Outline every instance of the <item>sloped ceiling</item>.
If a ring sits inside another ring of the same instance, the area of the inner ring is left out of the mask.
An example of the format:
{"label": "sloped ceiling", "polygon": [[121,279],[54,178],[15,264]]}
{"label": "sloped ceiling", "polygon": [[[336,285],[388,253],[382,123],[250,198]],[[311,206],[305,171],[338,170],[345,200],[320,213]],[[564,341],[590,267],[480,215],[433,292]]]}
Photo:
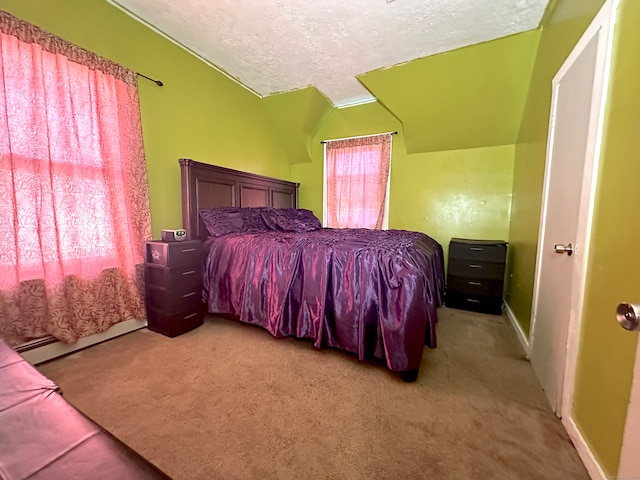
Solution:
{"label": "sloped ceiling", "polygon": [[107,0],[218,68],[261,97],[315,86],[335,107],[375,100],[373,96],[355,78],[367,72],[537,28],[549,0],[230,0]]}
{"label": "sloped ceiling", "polygon": [[471,46],[421,59],[391,68],[374,71],[358,77],[364,86],[391,112],[403,123],[407,152],[412,153],[483,147],[516,143],[534,62],[540,31],[535,30],[485,43]]}
{"label": "sloped ceiling", "polygon": [[263,99],[266,108],[273,121],[291,163],[302,163],[311,161],[310,139],[313,133],[325,116],[332,108],[326,98],[314,87],[309,87],[301,90],[268,96]]}
{"label": "sloped ceiling", "polygon": [[180,2],[168,0],[106,0],[201,58],[246,88],[261,96],[278,132],[287,155],[292,163],[311,161],[309,141],[331,109],[378,101],[401,122],[408,154],[513,144],[517,141],[540,32],[537,28],[550,0],[291,0],[187,0]]}

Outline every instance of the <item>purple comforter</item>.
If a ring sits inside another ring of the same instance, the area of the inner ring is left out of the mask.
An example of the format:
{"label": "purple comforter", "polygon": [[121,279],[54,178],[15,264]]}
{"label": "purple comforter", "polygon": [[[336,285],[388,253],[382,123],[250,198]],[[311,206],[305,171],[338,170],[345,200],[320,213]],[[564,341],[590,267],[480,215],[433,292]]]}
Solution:
{"label": "purple comforter", "polygon": [[209,239],[205,245],[208,251],[205,266],[203,295],[209,312],[234,315],[244,322],[261,326],[277,337],[290,336],[312,339],[317,348],[328,346],[356,353],[360,360],[375,358],[385,361],[390,370],[400,372],[417,369],[421,361],[424,344],[436,347],[436,308],[442,304],[444,287],[444,268],[442,246],[423,233],[396,230],[382,231],[362,229],[322,229],[303,233],[275,232],[235,234]]}

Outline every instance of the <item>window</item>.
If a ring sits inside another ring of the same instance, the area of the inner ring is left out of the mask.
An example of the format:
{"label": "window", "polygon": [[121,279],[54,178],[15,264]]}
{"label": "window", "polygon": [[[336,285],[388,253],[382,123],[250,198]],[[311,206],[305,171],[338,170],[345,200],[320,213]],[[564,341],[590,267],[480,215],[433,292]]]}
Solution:
{"label": "window", "polygon": [[0,336],[14,346],[31,339],[51,335],[63,341],[72,342],[83,336],[103,331],[115,323],[133,318],[143,319],[145,315],[138,280],[137,265],[142,263],[142,242],[151,237],[145,162],[135,73],[39,29],[4,12],[0,12],[0,270]]}
{"label": "window", "polygon": [[334,228],[363,228],[382,229],[388,227],[388,206],[391,153],[391,134],[376,135],[329,141],[325,142],[324,213],[324,226]]}

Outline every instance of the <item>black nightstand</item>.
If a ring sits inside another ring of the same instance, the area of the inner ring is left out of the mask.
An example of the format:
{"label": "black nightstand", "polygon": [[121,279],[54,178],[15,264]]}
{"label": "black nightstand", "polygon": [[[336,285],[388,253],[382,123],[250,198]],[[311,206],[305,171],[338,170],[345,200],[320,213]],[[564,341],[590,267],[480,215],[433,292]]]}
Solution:
{"label": "black nightstand", "polygon": [[449,307],[493,314],[500,314],[502,310],[502,299],[506,258],[507,242],[488,240],[476,240],[452,238],[449,245],[449,253],[445,305]]}
{"label": "black nightstand", "polygon": [[149,329],[163,334],[170,337],[174,337],[202,325],[205,309],[202,300],[202,246],[200,240],[190,240],[177,242],[148,241],[145,245],[146,304]]}

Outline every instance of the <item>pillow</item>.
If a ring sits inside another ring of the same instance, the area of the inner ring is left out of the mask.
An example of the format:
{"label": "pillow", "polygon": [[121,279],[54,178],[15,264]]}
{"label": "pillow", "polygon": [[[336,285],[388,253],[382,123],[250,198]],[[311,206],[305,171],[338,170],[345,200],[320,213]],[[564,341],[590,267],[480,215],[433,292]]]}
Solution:
{"label": "pillow", "polygon": [[266,224],[261,215],[263,208],[238,208],[230,207],[226,208],[202,209],[198,212],[200,217],[208,231],[210,237],[218,237],[231,234],[248,233],[267,232],[271,230]]}
{"label": "pillow", "polygon": [[271,208],[265,208],[262,212],[262,217],[266,225],[271,229],[275,231],[290,232],[307,232],[321,229],[322,225],[318,219],[310,210],[302,209],[285,208],[281,209]]}

